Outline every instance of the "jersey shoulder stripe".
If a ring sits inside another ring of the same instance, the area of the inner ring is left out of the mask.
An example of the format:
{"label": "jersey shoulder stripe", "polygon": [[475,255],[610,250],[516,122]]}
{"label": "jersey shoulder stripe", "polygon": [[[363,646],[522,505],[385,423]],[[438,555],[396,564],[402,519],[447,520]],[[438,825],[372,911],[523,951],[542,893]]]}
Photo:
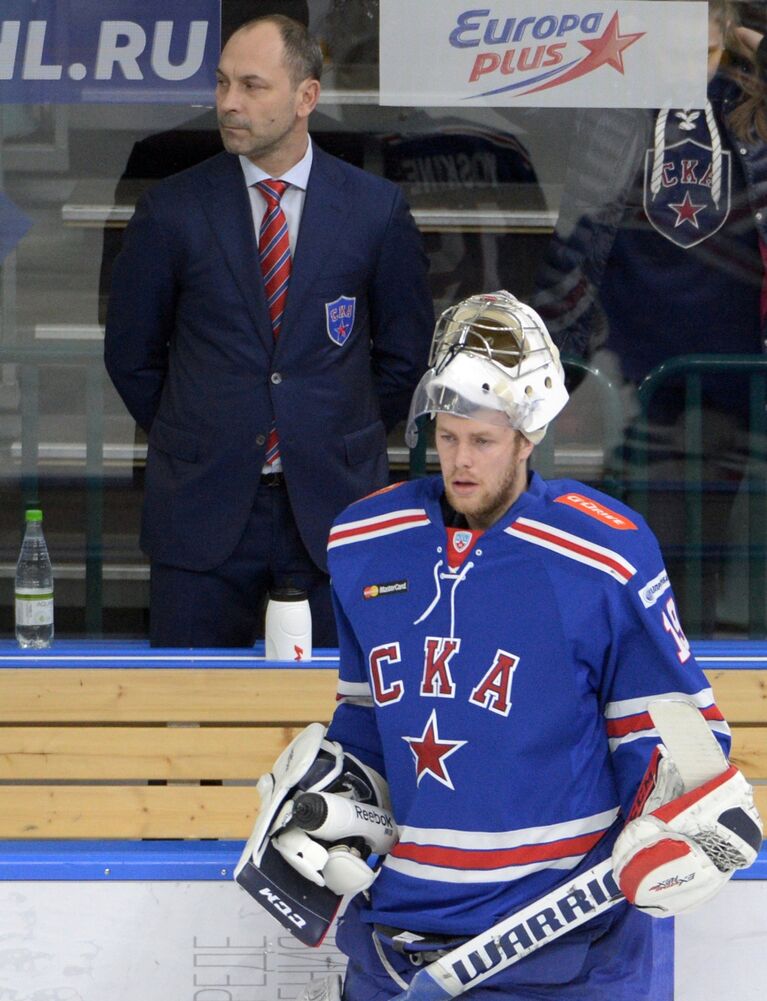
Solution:
{"label": "jersey shoulder stripe", "polygon": [[424,508],[404,508],[365,518],[339,524],[333,527],[329,535],[328,550],[357,542],[366,541],[388,535],[426,526],[430,524],[430,520]]}
{"label": "jersey shoulder stripe", "polygon": [[590,566],[609,575],[623,585],[627,584],[637,572],[636,567],[614,550],[599,545],[590,540],[559,529],[541,521],[520,517],[504,530],[509,535],[527,542],[556,552],[565,557]]}

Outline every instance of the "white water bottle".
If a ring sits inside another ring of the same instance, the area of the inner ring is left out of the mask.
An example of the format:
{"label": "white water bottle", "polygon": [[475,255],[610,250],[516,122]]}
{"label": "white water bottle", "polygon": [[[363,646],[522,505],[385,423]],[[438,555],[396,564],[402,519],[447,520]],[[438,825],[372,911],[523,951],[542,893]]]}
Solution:
{"label": "white water bottle", "polygon": [[46,648],[51,645],[54,633],[53,576],[51,563],[42,527],[42,512],[38,509],[26,510],[26,527],[15,575],[15,633],[18,644],[23,648]]}
{"label": "white water bottle", "polygon": [[268,660],[310,661],[312,654],[312,636],[311,613],[306,591],[292,587],[274,588],[270,593],[266,611],[265,630],[265,653]]}

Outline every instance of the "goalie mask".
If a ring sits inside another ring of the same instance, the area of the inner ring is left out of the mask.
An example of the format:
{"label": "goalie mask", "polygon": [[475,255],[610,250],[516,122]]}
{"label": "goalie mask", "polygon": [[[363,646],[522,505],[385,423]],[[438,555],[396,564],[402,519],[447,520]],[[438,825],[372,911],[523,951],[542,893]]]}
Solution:
{"label": "goalie mask", "polygon": [[437,322],[432,342],[428,369],[415,390],[407,423],[405,438],[409,447],[414,447],[418,436],[417,419],[427,413],[432,417],[439,412],[501,424],[518,430],[536,445],[544,437],[547,425],[563,408],[568,398],[558,351],[538,313],[506,291],[471,296],[443,312]]}

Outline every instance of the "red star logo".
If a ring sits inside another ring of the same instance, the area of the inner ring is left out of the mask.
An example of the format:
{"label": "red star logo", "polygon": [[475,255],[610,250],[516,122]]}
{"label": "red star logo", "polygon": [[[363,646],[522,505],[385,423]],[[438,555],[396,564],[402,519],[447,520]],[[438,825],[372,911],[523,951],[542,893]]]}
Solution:
{"label": "red star logo", "polygon": [[616,12],[610,21],[605,32],[600,38],[593,40],[580,40],[580,44],[587,48],[591,53],[581,65],[588,68],[583,70],[585,72],[593,70],[604,64],[608,64],[623,74],[624,68],[622,52],[645,34],[643,33],[620,35],[618,13]]}
{"label": "red star logo", "polygon": [[419,784],[423,776],[429,772],[435,779],[450,789],[455,789],[444,764],[444,759],[466,744],[466,741],[456,741],[440,740],[437,725],[436,710],[433,710],[421,735],[417,737],[402,737],[408,743],[413,754],[416,766],[417,784]]}
{"label": "red star logo", "polygon": [[589,49],[589,54],[564,74],[524,93],[530,94],[564,84],[593,71],[606,64],[624,74],[623,51],[643,37],[645,32],[620,35],[618,12],[611,19],[603,35],[599,38],[591,40],[579,40],[580,44]]}
{"label": "red star logo", "polygon": [[692,202],[689,191],[686,191],[682,203],[669,203],[669,207],[677,213],[677,219],[674,225],[674,229],[686,222],[690,222],[697,229],[699,229],[699,224],[697,220],[697,214],[705,208],[705,204],[697,204]]}

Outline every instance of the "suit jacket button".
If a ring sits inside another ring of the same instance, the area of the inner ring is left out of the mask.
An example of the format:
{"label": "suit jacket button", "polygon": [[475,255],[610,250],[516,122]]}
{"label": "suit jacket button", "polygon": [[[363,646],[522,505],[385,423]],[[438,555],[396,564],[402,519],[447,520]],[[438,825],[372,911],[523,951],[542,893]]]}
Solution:
{"label": "suit jacket button", "polygon": [[255,440],[257,445],[260,446],[264,445],[266,441],[266,436],[262,434],[258,434]]}
{"label": "suit jacket button", "polygon": [[282,375],[278,372],[273,372],[270,377],[271,382],[275,385],[279,385],[282,381]]}

